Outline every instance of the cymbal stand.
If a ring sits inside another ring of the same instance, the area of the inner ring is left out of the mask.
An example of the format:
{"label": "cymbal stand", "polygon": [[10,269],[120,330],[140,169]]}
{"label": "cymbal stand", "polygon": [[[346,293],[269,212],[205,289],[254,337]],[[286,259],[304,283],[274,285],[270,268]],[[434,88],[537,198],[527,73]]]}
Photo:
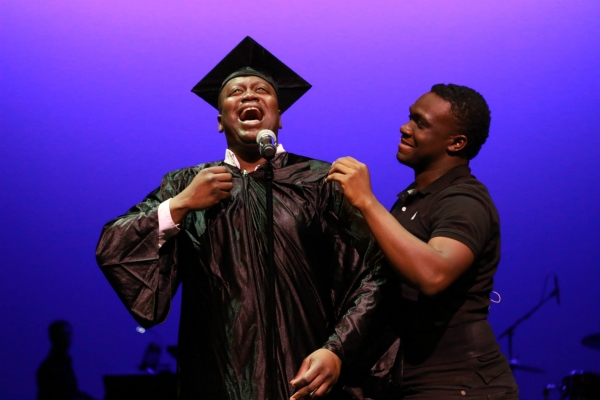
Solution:
{"label": "cymbal stand", "polygon": [[551,293],[544,298],[542,298],[538,304],[529,311],[519,318],[510,326],[498,336],[498,340],[499,340],[506,336],[508,343],[508,349],[509,363],[519,363],[513,356],[513,339],[514,333],[517,327],[523,322],[531,317],[541,306],[554,297],[559,297],[558,285]]}

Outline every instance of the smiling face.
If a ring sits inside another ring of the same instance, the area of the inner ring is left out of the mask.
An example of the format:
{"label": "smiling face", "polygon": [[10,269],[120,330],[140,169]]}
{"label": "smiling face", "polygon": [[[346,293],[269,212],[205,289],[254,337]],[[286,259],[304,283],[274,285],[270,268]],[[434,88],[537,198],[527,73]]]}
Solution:
{"label": "smiling face", "polygon": [[429,92],[420,97],[409,109],[410,113],[408,122],[400,127],[401,139],[398,147],[397,158],[400,162],[420,172],[433,168],[442,167],[466,145],[466,136],[459,133],[459,128],[456,118],[451,112],[449,103],[433,93]]}
{"label": "smiling face", "polygon": [[256,136],[261,129],[269,129],[276,134],[281,127],[280,113],[278,107],[278,99],[274,88],[264,79],[254,76],[241,76],[232,79],[226,83],[221,92],[219,99],[219,110],[218,123],[219,131],[225,133],[229,148],[235,153],[239,151],[258,151],[258,146],[256,142]]}

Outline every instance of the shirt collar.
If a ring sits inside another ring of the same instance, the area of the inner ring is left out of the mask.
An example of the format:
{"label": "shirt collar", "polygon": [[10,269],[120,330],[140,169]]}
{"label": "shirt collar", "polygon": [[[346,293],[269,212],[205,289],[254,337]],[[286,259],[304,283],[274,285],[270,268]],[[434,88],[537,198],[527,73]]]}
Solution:
{"label": "shirt collar", "polygon": [[[224,163],[228,164],[228,165],[236,167],[241,170],[239,162],[237,158],[233,152],[228,148],[227,148],[225,152],[225,154]],[[276,150],[276,154],[279,154],[285,152],[285,150],[282,145],[278,142]],[[261,166],[260,165],[255,168],[255,170],[259,168]]]}
{"label": "shirt collar", "polygon": [[435,192],[447,186],[456,179],[462,177],[467,176],[471,174],[471,170],[469,166],[465,164],[456,167],[450,170],[440,177],[431,183],[426,187],[420,190],[416,190],[415,187],[416,183],[414,182],[406,189],[397,196],[403,198],[409,195],[414,195],[418,193],[425,195]]}

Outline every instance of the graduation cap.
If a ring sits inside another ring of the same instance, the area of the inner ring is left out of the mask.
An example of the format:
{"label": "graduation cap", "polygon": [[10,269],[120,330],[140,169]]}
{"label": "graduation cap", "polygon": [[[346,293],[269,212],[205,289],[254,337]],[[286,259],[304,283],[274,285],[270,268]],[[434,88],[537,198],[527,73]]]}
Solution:
{"label": "graduation cap", "polygon": [[223,86],[231,79],[241,76],[258,76],[271,84],[277,93],[279,109],[282,113],[311,88],[311,85],[249,36],[247,36],[216,65],[200,82],[193,87],[192,91],[218,110],[218,99]]}

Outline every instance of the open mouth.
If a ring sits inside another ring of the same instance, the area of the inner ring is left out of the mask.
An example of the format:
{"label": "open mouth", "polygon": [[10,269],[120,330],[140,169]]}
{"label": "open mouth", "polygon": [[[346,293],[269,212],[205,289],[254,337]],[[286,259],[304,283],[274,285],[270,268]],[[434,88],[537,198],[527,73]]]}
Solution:
{"label": "open mouth", "polygon": [[239,120],[245,122],[259,122],[263,119],[263,115],[262,111],[255,107],[250,107],[242,110],[239,114]]}

